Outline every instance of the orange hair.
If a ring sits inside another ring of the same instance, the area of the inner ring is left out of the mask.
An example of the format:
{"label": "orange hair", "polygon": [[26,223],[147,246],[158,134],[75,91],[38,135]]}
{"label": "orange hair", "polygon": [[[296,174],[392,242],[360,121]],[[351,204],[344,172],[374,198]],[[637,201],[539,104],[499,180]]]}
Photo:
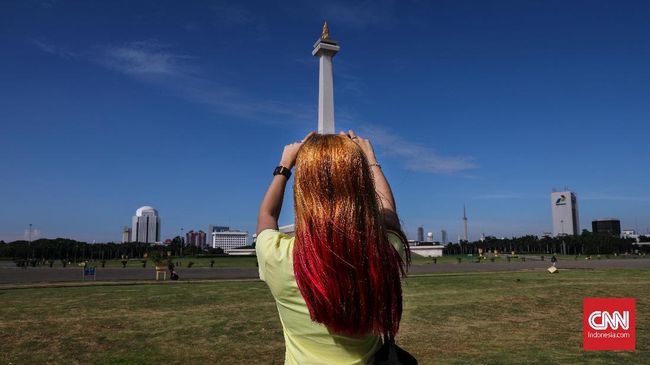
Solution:
{"label": "orange hair", "polygon": [[[296,240],[293,254],[295,279],[313,320],[325,325],[334,332],[350,335],[360,335],[372,333],[394,336],[398,332],[402,311],[402,295],[400,278],[405,272],[405,264],[389,241],[383,221],[381,202],[377,195],[368,161],[359,146],[346,136],[316,134],[303,143],[297,155],[294,185],[295,227]],[[398,231],[402,243],[406,246],[405,235]]]}

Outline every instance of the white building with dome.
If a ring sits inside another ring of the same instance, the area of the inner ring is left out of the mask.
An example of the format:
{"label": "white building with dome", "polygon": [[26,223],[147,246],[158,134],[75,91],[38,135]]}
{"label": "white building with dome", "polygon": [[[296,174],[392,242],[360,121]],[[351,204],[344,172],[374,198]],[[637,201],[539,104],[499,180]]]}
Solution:
{"label": "white building with dome", "polygon": [[144,206],[137,209],[136,214],[132,219],[131,241],[145,243],[155,243],[160,242],[160,218],[156,209],[150,206]]}

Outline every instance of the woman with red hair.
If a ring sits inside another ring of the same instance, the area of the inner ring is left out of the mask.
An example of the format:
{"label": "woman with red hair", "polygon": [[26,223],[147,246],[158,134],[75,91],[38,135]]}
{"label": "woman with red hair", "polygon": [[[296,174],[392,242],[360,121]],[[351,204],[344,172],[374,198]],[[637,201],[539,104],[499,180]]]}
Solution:
{"label": "woman with red hair", "polygon": [[[286,348],[284,364],[367,364],[396,361],[399,354],[401,361],[415,363],[415,359],[394,345],[394,337],[398,332],[402,311],[401,280],[410,257],[406,240],[400,226],[391,189],[377,161],[370,141],[350,132],[334,135],[308,134],[303,141],[285,146],[281,160],[259,209],[256,248],[260,276],[268,285],[274,297],[283,327]],[[278,223],[285,187],[295,164],[294,182],[295,236],[278,232]]]}

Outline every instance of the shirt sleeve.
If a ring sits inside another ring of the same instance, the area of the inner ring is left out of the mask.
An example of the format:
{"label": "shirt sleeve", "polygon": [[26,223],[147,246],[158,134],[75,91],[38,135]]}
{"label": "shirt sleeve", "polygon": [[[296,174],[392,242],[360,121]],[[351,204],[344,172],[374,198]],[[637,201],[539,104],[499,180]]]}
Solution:
{"label": "shirt sleeve", "polygon": [[265,271],[266,267],[265,262],[265,257],[269,250],[269,246],[273,245],[273,238],[275,235],[276,231],[272,229],[265,229],[257,235],[255,247],[258,266],[259,276],[262,281],[265,281]]}
{"label": "shirt sleeve", "polygon": [[264,229],[258,236],[256,242],[256,253],[258,264],[258,268],[260,279],[267,282],[274,279],[282,269],[292,251],[291,252],[293,237],[273,229]]}

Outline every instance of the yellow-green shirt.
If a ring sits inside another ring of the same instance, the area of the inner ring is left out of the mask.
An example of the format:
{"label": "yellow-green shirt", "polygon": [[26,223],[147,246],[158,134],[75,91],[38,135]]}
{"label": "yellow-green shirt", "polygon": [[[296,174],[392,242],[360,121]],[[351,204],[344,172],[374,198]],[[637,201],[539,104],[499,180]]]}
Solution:
{"label": "yellow-green shirt", "polygon": [[[275,300],[279,315],[283,328],[286,349],[285,354],[285,364],[297,364],[301,365],[316,364],[339,364],[360,365],[372,363],[375,353],[382,344],[378,335],[368,335],[361,337],[351,337],[332,333],[324,325],[312,321],[308,309],[295,280],[293,269],[293,257],[292,253],[295,237],[280,232],[272,229],[266,229],[258,235],[256,243],[256,251],[260,278],[267,283]],[[404,258],[404,249],[399,237],[390,231],[388,237],[389,241],[398,251]]]}

